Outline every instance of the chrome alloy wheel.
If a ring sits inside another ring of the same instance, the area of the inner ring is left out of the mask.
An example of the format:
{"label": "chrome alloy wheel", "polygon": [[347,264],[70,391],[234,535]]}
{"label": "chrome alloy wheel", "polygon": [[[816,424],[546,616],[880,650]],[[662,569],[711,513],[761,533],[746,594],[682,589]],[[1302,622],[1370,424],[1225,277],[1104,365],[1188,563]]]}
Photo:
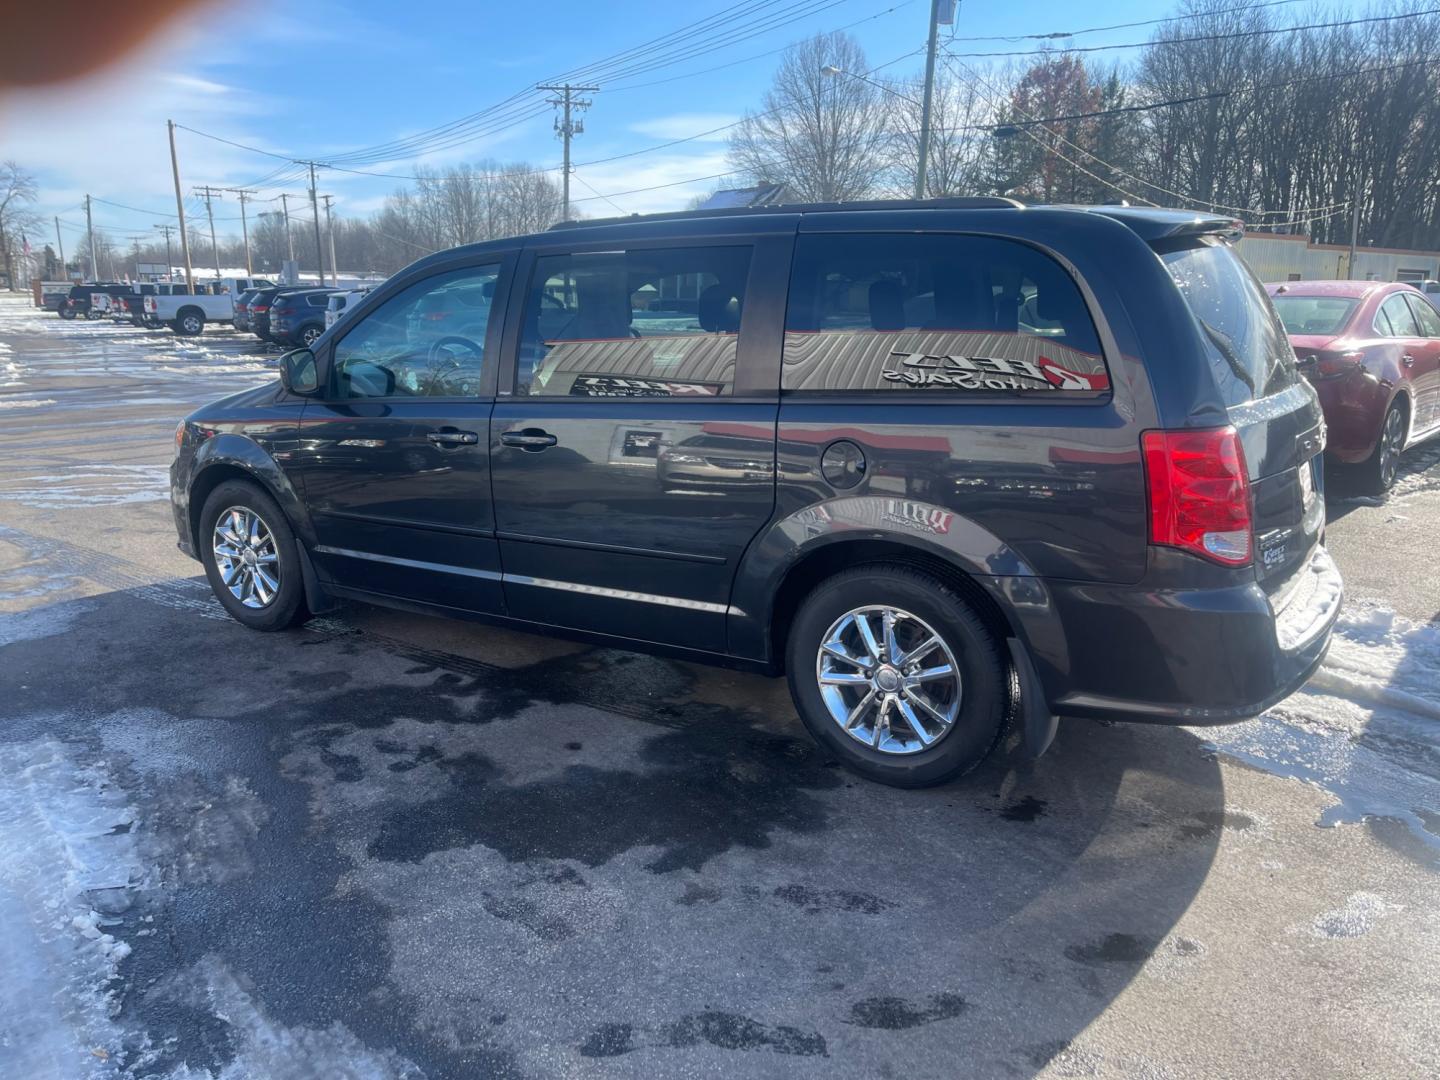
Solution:
{"label": "chrome alloy wheel", "polygon": [[955,656],[939,634],[915,615],[894,607],[874,606],[850,610],[832,625],[819,648],[816,671],[821,696],[832,718],[850,737],[884,754],[910,754],[929,748],[952,729],[961,704],[963,683]]}
{"label": "chrome alloy wheel", "polygon": [[213,531],[212,548],[221,579],[232,595],[247,607],[255,609],[265,608],[275,600],[280,588],[280,575],[278,554],[270,527],[252,509],[242,506],[232,506],[219,514]]}
{"label": "chrome alloy wheel", "polygon": [[1394,483],[1404,445],[1405,433],[1404,415],[1400,408],[1393,407],[1387,412],[1380,442],[1380,478],[1383,488],[1388,490]]}

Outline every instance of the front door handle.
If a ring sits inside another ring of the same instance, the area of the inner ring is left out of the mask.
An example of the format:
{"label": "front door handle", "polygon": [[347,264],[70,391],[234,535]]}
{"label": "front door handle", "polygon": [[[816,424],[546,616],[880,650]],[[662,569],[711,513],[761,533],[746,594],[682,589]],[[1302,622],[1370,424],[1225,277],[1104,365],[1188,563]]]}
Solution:
{"label": "front door handle", "polygon": [[427,440],[439,446],[456,447],[470,445],[477,445],[479,441],[478,433],[451,429],[447,429],[427,433]]}
{"label": "front door handle", "polygon": [[1403,365],[1408,368],[1413,367],[1415,363],[1415,359],[1413,355],[1409,354],[1404,354],[1401,358]]}
{"label": "front door handle", "polygon": [[530,452],[538,452],[557,444],[558,440],[556,436],[540,429],[532,428],[528,428],[518,431],[501,433],[500,441],[503,445],[517,448]]}

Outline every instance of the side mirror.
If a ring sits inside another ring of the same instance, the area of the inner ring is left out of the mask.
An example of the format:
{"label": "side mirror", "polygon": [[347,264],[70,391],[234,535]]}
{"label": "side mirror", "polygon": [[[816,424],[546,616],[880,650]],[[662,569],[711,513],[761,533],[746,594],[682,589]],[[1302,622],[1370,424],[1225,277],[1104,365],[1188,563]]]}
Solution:
{"label": "side mirror", "polygon": [[314,353],[308,349],[301,348],[285,353],[280,359],[280,377],[282,385],[288,392],[302,396],[311,396],[319,391],[318,365]]}

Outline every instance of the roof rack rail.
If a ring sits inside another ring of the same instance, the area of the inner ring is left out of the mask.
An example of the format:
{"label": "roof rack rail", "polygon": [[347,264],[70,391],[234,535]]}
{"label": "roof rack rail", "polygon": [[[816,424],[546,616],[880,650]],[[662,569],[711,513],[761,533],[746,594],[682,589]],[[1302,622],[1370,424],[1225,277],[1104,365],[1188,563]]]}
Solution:
{"label": "roof rack rail", "polygon": [[863,200],[842,202],[771,204],[762,206],[688,210],[563,221],[549,227],[551,231],[565,229],[642,221],[680,220],[698,218],[847,211],[931,209],[1007,209],[1024,208],[1024,204],[1012,198],[999,196],[956,196],[925,199]]}

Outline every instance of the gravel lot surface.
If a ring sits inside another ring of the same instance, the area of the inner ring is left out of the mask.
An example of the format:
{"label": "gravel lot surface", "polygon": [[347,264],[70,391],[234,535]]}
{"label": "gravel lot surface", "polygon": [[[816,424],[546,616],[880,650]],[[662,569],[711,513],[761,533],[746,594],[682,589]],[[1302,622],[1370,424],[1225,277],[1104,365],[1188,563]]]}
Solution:
{"label": "gravel lot surface", "polygon": [[1440,448],[1410,455],[1397,495],[1382,505],[1330,486],[1330,542],[1350,590],[1332,655],[1309,687],[1254,722],[1216,730],[1064,723],[1052,753],[1030,766],[1004,753],[962,782],[915,793],[872,786],[835,767],[804,734],[780,681],[354,605],[288,634],[252,634],[222,615],[196,565],[176,552],[166,487],[175,421],[203,401],[274,378],[274,357],[250,337],[212,328],[195,340],[97,322],[64,322],[5,296],[0,320],[0,1077],[41,1078],[801,1077],[1419,1077],[1440,1075]]}

